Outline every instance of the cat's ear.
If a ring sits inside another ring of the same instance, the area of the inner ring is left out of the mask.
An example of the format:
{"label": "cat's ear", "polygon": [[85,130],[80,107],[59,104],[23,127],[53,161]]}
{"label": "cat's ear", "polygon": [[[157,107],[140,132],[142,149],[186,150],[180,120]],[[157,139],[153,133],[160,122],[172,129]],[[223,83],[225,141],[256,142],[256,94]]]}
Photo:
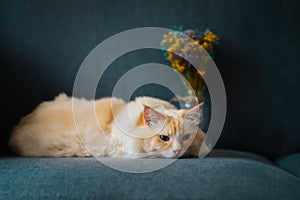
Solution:
{"label": "cat's ear", "polygon": [[201,103],[186,111],[184,116],[184,120],[188,120],[187,121],[199,124],[200,122],[200,111],[204,104],[204,102],[201,102]]}
{"label": "cat's ear", "polygon": [[144,125],[146,125],[148,126],[156,133],[160,132],[163,128],[165,124],[165,120],[166,120],[164,116],[160,113],[156,111],[152,108],[146,105],[144,105],[143,116]]}

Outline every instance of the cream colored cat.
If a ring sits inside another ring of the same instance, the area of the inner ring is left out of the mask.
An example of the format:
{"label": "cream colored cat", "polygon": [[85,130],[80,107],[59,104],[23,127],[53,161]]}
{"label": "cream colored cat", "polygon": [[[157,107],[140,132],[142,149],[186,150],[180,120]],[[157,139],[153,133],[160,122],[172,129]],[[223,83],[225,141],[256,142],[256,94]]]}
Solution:
{"label": "cream colored cat", "polygon": [[24,117],[19,124],[14,128],[10,142],[11,147],[21,156],[29,156],[68,157],[77,156],[82,157],[86,156],[130,158],[160,157],[173,158],[186,155],[198,156],[199,150],[205,135],[198,127],[199,121],[199,110],[202,106],[202,103],[189,110],[179,110],[169,103],[161,100],[149,97],[140,97],[133,101],[126,104],[123,100],[115,98],[104,98],[99,100],[93,101],[68,97],[64,94],[61,94],[52,101],[42,103],[30,114]]}

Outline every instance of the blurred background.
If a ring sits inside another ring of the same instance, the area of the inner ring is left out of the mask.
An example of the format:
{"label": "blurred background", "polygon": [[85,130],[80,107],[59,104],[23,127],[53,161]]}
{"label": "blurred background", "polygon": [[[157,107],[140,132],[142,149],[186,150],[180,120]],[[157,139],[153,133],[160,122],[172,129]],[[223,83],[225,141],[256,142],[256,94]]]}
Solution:
{"label": "blurred background", "polygon": [[[185,29],[204,29],[208,27],[221,38],[215,54],[215,60],[223,79],[226,89],[228,102],[226,124],[216,147],[221,148],[243,150],[261,154],[273,158],[295,152],[300,150],[300,102],[300,75],[299,46],[300,24],[299,1],[269,0],[265,1],[257,0],[188,0],[118,1],[114,0],[106,1],[81,0],[57,1],[32,1],[1,0],[0,5],[0,61],[1,71],[0,136],[1,156],[10,153],[7,143],[12,127],[17,124],[21,117],[31,112],[41,101],[53,99],[57,94],[64,92],[71,96],[76,73],[87,54],[97,45],[110,36],[129,29],[148,26],[172,28],[176,25],[183,25]],[[145,49],[131,52],[118,58],[111,66],[99,83],[98,98],[110,96],[115,83],[125,72],[137,65],[154,62],[170,65],[165,59],[161,50]],[[170,100],[173,94],[165,88],[157,85],[148,85],[138,89],[133,96],[148,95]]]}

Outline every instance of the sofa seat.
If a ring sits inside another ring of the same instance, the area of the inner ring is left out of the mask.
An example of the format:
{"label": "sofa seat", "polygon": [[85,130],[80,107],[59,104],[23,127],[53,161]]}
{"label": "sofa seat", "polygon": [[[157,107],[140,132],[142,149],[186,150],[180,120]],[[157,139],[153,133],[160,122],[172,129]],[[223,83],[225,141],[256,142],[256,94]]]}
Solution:
{"label": "sofa seat", "polygon": [[283,157],[276,160],[275,163],[280,167],[284,169],[294,175],[300,178],[300,153],[296,153],[286,156]]}
{"label": "sofa seat", "polygon": [[135,174],[117,171],[102,164],[94,158],[32,158],[6,157],[0,159],[0,199],[112,199],[116,198],[131,199],[170,199],[174,198],[179,199],[270,199],[300,199],[300,179],[286,171],[276,166],[267,160],[253,154],[245,153],[243,158],[243,152],[237,152],[238,156],[234,156],[234,151],[230,151],[231,155],[229,157],[229,152],[223,151],[223,154],[227,153],[227,156],[219,157],[222,151],[218,150],[219,156],[215,156],[211,155],[205,159],[189,158],[179,159],[170,165],[160,170],[154,172]]}
{"label": "sofa seat", "polygon": [[212,157],[215,158],[221,157],[219,158],[238,158],[249,159],[257,161],[262,162],[269,164],[273,164],[270,160],[265,157],[261,156],[260,155],[248,152],[236,150],[222,149],[214,149],[206,156],[210,158]]}

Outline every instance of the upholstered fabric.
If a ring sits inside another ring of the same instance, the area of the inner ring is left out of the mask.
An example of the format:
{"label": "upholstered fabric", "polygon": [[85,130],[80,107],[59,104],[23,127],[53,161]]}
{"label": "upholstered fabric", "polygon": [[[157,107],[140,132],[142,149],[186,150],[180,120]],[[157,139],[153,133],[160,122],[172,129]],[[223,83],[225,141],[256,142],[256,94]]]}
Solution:
{"label": "upholstered fabric", "polygon": [[[87,54],[97,45],[108,37],[131,28],[150,26],[173,28],[173,25],[182,25],[186,28],[196,28],[203,29],[208,25],[221,39],[216,56],[216,62],[224,81],[228,100],[228,111],[225,126],[217,147],[244,150],[261,154],[273,158],[300,151],[300,125],[299,121],[300,105],[300,83],[299,79],[300,69],[300,60],[298,56],[300,44],[299,7],[300,1],[284,1],[280,0],[268,1],[255,0],[237,1],[229,0],[223,1],[215,0],[205,1],[201,0],[179,1],[168,0],[142,1],[119,1],[115,0],[105,1],[87,0],[56,1],[46,0],[40,1],[28,0],[24,1],[10,0],[0,0],[0,63],[1,67],[0,80],[1,87],[0,144],[2,154],[8,153],[7,142],[11,129],[20,119],[24,115],[28,113],[43,100],[49,100],[62,91],[71,95],[76,73]],[[131,52],[121,57],[114,62],[99,83],[97,97],[110,96],[115,83],[124,73],[133,67],[140,64],[155,62],[166,64],[162,51],[147,49]],[[145,86],[133,95],[151,95],[168,99],[173,96],[170,91],[162,88]]]}
{"label": "upholstered fabric", "polygon": [[207,157],[212,158],[240,158],[253,160],[266,163],[269,164],[273,164],[270,160],[265,157],[261,156],[260,155],[248,152],[235,150],[221,149],[213,149],[207,156]]}
{"label": "upholstered fabric", "polygon": [[296,153],[294,154],[290,154],[292,155],[285,156],[276,160],[275,162],[277,165],[291,173],[300,178],[300,153]]}
{"label": "upholstered fabric", "polygon": [[93,158],[12,158],[0,158],[0,199],[104,199],[179,199],[294,199],[296,200],[300,198],[300,179],[281,169],[268,164],[250,159],[234,158],[179,159],[174,163],[167,167],[161,170],[153,172],[140,174],[133,174],[116,171],[103,165]]}

